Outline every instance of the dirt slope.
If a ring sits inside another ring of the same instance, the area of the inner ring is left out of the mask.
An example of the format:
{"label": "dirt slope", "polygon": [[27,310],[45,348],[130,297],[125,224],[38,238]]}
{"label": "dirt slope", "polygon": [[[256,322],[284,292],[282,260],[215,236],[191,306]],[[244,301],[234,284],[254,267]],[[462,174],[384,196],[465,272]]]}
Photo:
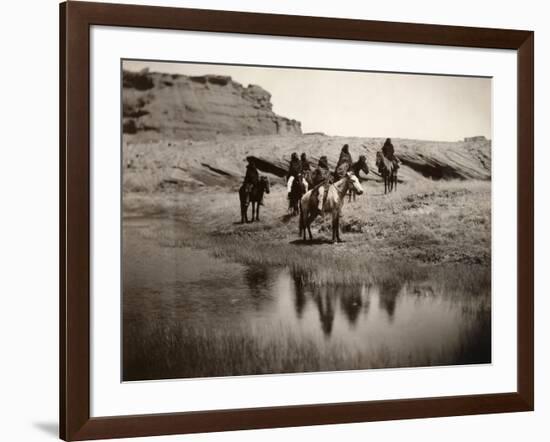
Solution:
{"label": "dirt slope", "polygon": [[[273,183],[283,183],[291,153],[306,153],[314,165],[321,155],[328,155],[330,167],[334,168],[341,148],[345,143],[350,144],[350,152],[355,160],[360,154],[365,154],[371,171],[367,178],[379,180],[374,164],[376,152],[383,144],[383,139],[371,138],[333,137],[320,135],[280,136],[267,136],[226,137],[222,140],[193,141],[189,140],[144,142],[125,138],[123,149],[124,175],[124,191],[165,191],[170,189],[187,190],[210,186],[236,187],[244,175],[247,156],[254,156],[260,170],[272,178]],[[491,141],[481,140],[465,142],[437,142],[401,139],[392,139],[396,153],[402,164],[399,175],[400,180],[406,183],[426,178],[435,179],[464,179],[491,180]]]}

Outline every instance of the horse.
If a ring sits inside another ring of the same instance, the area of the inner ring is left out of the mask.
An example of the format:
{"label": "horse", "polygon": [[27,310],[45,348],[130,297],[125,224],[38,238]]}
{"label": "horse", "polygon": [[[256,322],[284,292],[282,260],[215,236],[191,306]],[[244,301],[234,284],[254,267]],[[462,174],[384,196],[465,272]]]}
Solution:
{"label": "horse", "polygon": [[259,213],[261,204],[262,204],[264,193],[269,194],[270,192],[270,184],[268,178],[265,176],[260,176],[260,179],[257,185],[253,187],[250,196],[250,201],[252,204],[252,223],[254,220],[259,221]]}
{"label": "horse", "polygon": [[[339,222],[343,205],[345,201],[345,197],[350,188],[354,188],[355,192],[360,195],[363,193],[363,189],[358,179],[353,172],[347,172],[344,177],[329,186],[326,190],[326,199],[323,205],[322,213],[330,213],[332,216],[332,242],[342,242],[340,235]],[[319,213],[317,209],[317,197],[314,197],[314,191],[319,187],[317,186],[308,192],[300,199],[300,211],[299,224],[300,234],[306,241],[306,229],[309,234],[310,241],[313,240],[310,225]]]}
{"label": "horse", "polygon": [[[365,175],[368,175],[369,171],[369,169],[366,161],[366,157],[363,155],[361,155],[358,160],[358,161],[352,164],[351,170],[359,179],[360,172],[363,171]],[[349,191],[349,197],[348,202],[351,202],[353,196],[353,201],[357,200],[356,199],[356,194],[352,186]]]}
{"label": "horse", "polygon": [[291,186],[291,190],[288,196],[289,200],[289,207],[288,211],[291,216],[299,215],[299,205],[301,197],[308,191],[308,182],[302,173],[294,179]]}
{"label": "horse", "polygon": [[239,194],[241,213],[241,223],[248,223],[248,208],[251,203],[252,205],[252,218],[250,222],[255,220],[259,221],[259,211],[260,203],[262,202],[264,193],[270,194],[270,186],[268,178],[264,176],[260,176],[259,180],[256,184],[250,183],[244,183],[239,189]]}
{"label": "horse", "polygon": [[247,213],[248,211],[248,207],[250,203],[250,194],[255,184],[249,183],[243,183],[239,189],[238,193],[239,193],[240,206],[241,216],[241,223],[248,223],[248,217]]}
{"label": "horse", "polygon": [[381,151],[376,152],[376,165],[379,171],[383,178],[384,182],[385,194],[392,191],[397,189],[397,172],[398,168],[396,164],[392,161],[385,157]]}

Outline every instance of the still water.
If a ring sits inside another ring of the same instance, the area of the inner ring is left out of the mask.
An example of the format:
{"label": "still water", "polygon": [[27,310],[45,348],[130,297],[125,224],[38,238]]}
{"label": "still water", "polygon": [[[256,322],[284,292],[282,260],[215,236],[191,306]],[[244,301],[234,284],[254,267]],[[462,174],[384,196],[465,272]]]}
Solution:
{"label": "still water", "polygon": [[[358,356],[363,361],[369,361],[369,356],[389,352],[388,366],[412,366],[490,362],[490,308],[485,297],[469,293],[442,293],[436,282],[426,281],[383,282],[379,284],[363,284],[348,286],[312,286],[304,283],[302,277],[284,268],[270,268],[259,266],[247,266],[212,257],[207,251],[188,248],[162,246],[147,233],[148,222],[125,223],[124,231],[123,280],[123,323],[125,328],[142,324],[184,324],[186,328],[230,334],[235,330],[251,330],[254,339],[266,341],[277,338],[282,332],[292,335],[293,341],[313,343],[321,353],[333,348]],[[147,366],[147,357],[138,358],[126,364]],[[128,347],[142,345],[129,338],[124,345]],[[216,370],[206,371],[215,375],[235,374]],[[177,371],[158,377],[179,377]],[[125,352],[134,352],[138,349],[125,348]],[[137,374],[133,378],[148,377]],[[350,368],[343,363],[342,369]]]}

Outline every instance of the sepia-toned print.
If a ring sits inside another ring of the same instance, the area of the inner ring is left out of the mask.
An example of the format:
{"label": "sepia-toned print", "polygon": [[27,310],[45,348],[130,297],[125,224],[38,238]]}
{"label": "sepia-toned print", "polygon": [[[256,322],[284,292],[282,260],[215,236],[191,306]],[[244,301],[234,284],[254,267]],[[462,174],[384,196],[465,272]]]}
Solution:
{"label": "sepia-toned print", "polygon": [[462,365],[491,363],[491,78],[125,60],[121,66],[122,98],[122,381]]}

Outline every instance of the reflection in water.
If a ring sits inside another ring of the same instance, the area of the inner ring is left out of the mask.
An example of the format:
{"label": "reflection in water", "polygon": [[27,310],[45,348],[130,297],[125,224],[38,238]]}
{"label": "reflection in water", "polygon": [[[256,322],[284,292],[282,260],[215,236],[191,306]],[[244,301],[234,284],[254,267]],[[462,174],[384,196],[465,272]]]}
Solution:
{"label": "reflection in water", "polygon": [[[298,319],[302,319],[309,301],[315,305],[317,311],[321,330],[326,337],[330,336],[333,329],[336,313],[336,303],[340,304],[341,313],[346,317],[349,325],[353,327],[356,323],[362,310],[367,315],[370,304],[368,293],[368,287],[364,285],[352,285],[348,286],[336,285],[328,285],[319,287],[313,286],[308,286],[304,281],[304,277],[297,272],[292,272],[291,276],[294,299],[295,314]],[[286,271],[281,273],[286,277]]]}
{"label": "reflection in water", "polygon": [[296,314],[298,318],[302,318],[302,316],[306,303],[306,297],[303,278],[299,273],[293,271],[292,277],[294,285],[295,301],[295,306]]}
{"label": "reflection in water", "polygon": [[325,336],[330,336],[333,326],[335,316],[334,303],[334,298],[331,293],[332,291],[330,286],[321,286],[319,289],[314,291],[314,301],[317,307],[322,330]]}
{"label": "reflection in water", "polygon": [[257,292],[258,294],[261,290],[265,290],[268,284],[269,278],[269,273],[267,268],[258,266],[249,266],[244,271],[244,276],[251,293]]}
{"label": "reflection in water", "polygon": [[393,320],[395,312],[396,305],[396,301],[399,294],[402,285],[393,280],[389,281],[382,281],[379,286],[380,294],[379,302],[381,307],[386,311],[390,321]]}
{"label": "reflection in water", "polygon": [[245,268],[243,272],[245,281],[248,287],[251,299],[252,302],[256,310],[261,309],[269,288],[270,276],[268,269],[260,266],[250,266]]}
{"label": "reflection in water", "polygon": [[[347,294],[345,290],[340,298],[340,303],[343,310],[347,318],[351,325],[355,325],[360,313],[363,306],[362,291],[362,287],[356,287],[352,286],[348,288]],[[368,309],[368,302],[366,306]]]}
{"label": "reflection in water", "polygon": [[[251,267],[214,258],[205,251],[183,248],[162,247],[156,242],[138,234],[139,228],[124,227],[123,313],[124,335],[130,328],[140,330],[147,324],[178,323],[196,340],[205,332],[206,353],[197,351],[198,357],[216,351],[210,339],[224,339],[247,332],[256,345],[290,339],[295,348],[281,350],[283,355],[297,362],[296,369],[287,365],[278,369],[289,372],[303,370],[304,365],[296,351],[311,355],[313,345],[323,357],[329,354],[331,363],[337,363],[343,354],[349,355],[348,361],[361,361],[360,367],[380,366],[433,365],[491,362],[491,346],[490,297],[486,294],[460,292],[460,287],[450,293],[437,282],[428,280],[413,283],[399,280],[383,280],[376,284],[314,286],[307,283],[303,275],[286,269],[257,266]],[[125,342],[125,354],[140,355],[142,343],[134,344]],[[239,363],[228,360],[222,368],[206,372],[215,375],[232,374],[224,372]],[[250,345],[239,341],[231,344],[230,350],[246,347],[248,358],[256,352]],[[350,369],[344,362],[335,369]],[[227,360],[226,347],[219,355]],[[269,350],[277,361],[279,353]]]}

